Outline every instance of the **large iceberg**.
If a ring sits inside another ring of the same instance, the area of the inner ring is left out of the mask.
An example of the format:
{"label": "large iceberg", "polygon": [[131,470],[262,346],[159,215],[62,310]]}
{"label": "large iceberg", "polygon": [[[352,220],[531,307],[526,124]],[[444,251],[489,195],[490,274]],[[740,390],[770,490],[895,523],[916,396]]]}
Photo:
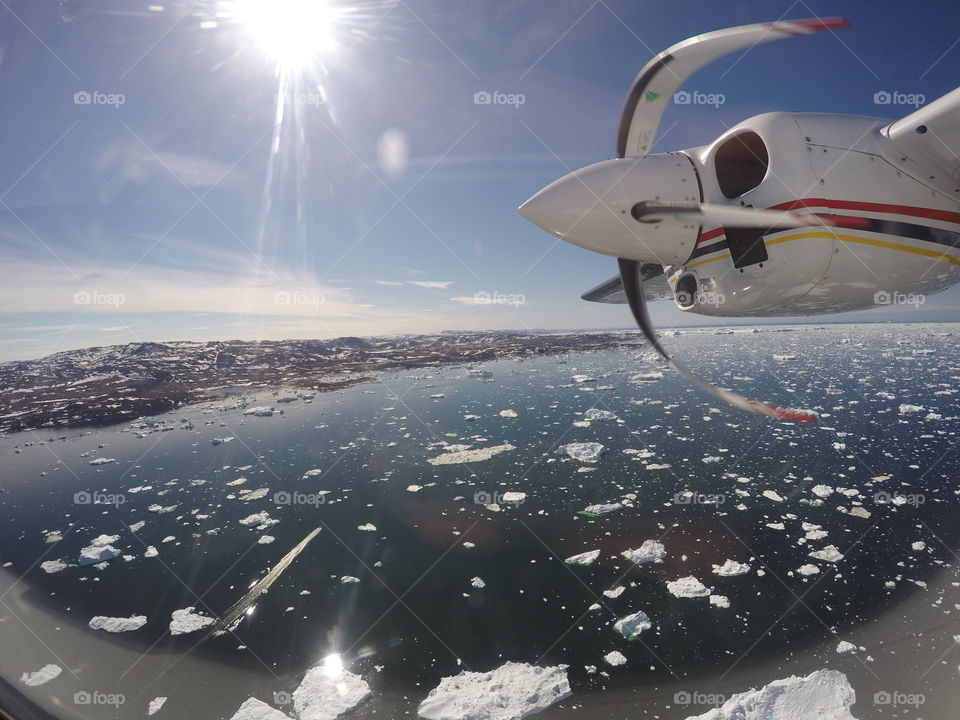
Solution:
{"label": "large iceberg", "polygon": [[313,667],[307,671],[303,681],[293,693],[294,708],[300,720],[332,720],[355,707],[370,695],[369,686],[361,677],[344,669],[338,656],[329,656],[324,663]]}
{"label": "large iceberg", "polygon": [[585,442],[581,443],[571,443],[558,447],[559,451],[565,453],[576,461],[593,463],[597,462],[605,449],[602,444],[594,442]]}

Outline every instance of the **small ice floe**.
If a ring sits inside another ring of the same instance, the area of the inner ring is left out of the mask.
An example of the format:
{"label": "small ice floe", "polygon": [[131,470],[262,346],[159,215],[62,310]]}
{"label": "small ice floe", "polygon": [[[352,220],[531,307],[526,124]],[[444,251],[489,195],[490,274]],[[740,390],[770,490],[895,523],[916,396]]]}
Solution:
{"label": "small ice floe", "polygon": [[777,522],[778,523],[766,523],[766,527],[772,529],[781,531],[785,530],[785,524]]}
{"label": "small ice floe", "polygon": [[239,495],[239,499],[244,502],[249,502],[261,499],[267,496],[269,492],[269,488],[259,488],[250,490],[240,491]]}
{"label": "small ice floe", "polygon": [[623,505],[618,502],[613,503],[608,503],[591,505],[584,509],[578,512],[578,514],[589,517],[598,517],[602,515],[622,509]]}
{"label": "small ice floe", "polygon": [[98,466],[117,462],[115,458],[101,457],[89,461],[89,465]]}
{"label": "small ice floe", "polygon": [[44,541],[46,543],[54,543],[58,542],[63,539],[62,535],[62,531],[57,530],[55,531],[48,532],[45,534]]}
{"label": "small ice floe", "polygon": [[775,502],[783,502],[784,498],[775,491],[773,490],[764,490],[762,494],[765,498],[769,499]]}
{"label": "small ice floe", "polygon": [[215,619],[195,612],[195,607],[191,606],[184,609],[176,610],[172,613],[169,628],[172,635],[177,635],[191,633],[200,630],[213,624]]}
{"label": "small ice floe", "polygon": [[621,556],[637,565],[652,562],[661,564],[666,556],[666,550],[663,544],[655,540],[646,540],[640,548],[627,550],[622,552]]}
{"label": "small ice floe", "polygon": [[275,538],[269,535],[263,535],[257,540],[258,544],[270,544],[274,542]]}
{"label": "small ice floe", "polygon": [[360,582],[360,579],[354,576],[344,575],[346,576],[342,576],[340,580],[341,584],[355,584]]}
{"label": "small ice floe", "polygon": [[167,699],[167,696],[158,696],[149,702],[148,707],[148,716],[152,716],[162,708]]}
{"label": "small ice floe", "polygon": [[580,374],[576,374],[571,377],[572,382],[579,384],[589,382],[596,382],[595,378],[588,375]]}
{"label": "small ice floe", "polygon": [[913,414],[924,411],[926,409],[922,406],[920,406],[909,404],[901,404],[898,409],[898,413],[901,415],[908,415]]}
{"label": "small ice floe", "polygon": [[818,566],[809,563],[803,565],[796,570],[797,573],[804,576],[808,576],[820,573],[820,570]]}
{"label": "small ice floe", "polygon": [[266,510],[250,515],[238,521],[242,526],[251,527],[261,530],[278,523],[280,521],[270,517]]}
{"label": "small ice floe", "polygon": [[489,672],[461,672],[458,676],[444,677],[417,708],[418,717],[427,720],[518,720],[542,711],[571,695],[566,665],[539,667],[525,663],[509,662]]}
{"label": "small ice floe", "polygon": [[624,665],[627,661],[626,657],[618,651],[614,650],[604,656],[603,660],[610,666],[616,667]]}
{"label": "small ice floe", "polygon": [[162,506],[158,504],[150,504],[147,509],[150,512],[158,514],[164,514],[172,512],[177,506],[176,504],[168,506]]}
{"label": "small ice floe", "polygon": [[710,595],[710,589],[703,585],[699,580],[692,576],[688,576],[667,583],[668,592],[679,598],[686,598],[705,597]]}
{"label": "small ice floe", "polygon": [[323,662],[309,669],[304,678],[292,695],[294,709],[299,720],[332,720],[356,707],[370,695],[370,687],[358,674],[351,673],[345,668],[339,655],[334,654],[326,657]]}
{"label": "small ice floe", "polygon": [[594,442],[585,442],[581,443],[571,443],[558,447],[559,451],[566,454],[573,459],[582,462],[594,463],[598,461],[605,449],[602,444]]}
{"label": "small ice floe", "polygon": [[563,561],[569,565],[588,566],[594,563],[598,558],[600,553],[599,549],[582,553],[567,558]]}
{"label": "small ice floe", "polygon": [[808,555],[813,558],[833,563],[837,562],[844,557],[834,545],[829,545],[821,550],[810,552]]}
{"label": "small ice floe", "polygon": [[722,565],[712,565],[713,573],[722,576],[737,576],[745,574],[749,572],[751,568],[748,564],[738,562],[728,558]]}
{"label": "small ice floe", "polygon": [[616,587],[603,591],[603,595],[611,599],[615,599],[619,597],[625,591],[625,587],[621,585],[616,586]]}
{"label": "small ice floe", "polygon": [[32,687],[43,685],[59,676],[62,672],[62,668],[54,664],[49,664],[36,671],[22,674],[20,680],[26,685]]}
{"label": "small ice floe", "polygon": [[818,497],[823,498],[830,496],[834,493],[834,488],[830,486],[823,484],[819,484],[811,488],[811,492]]}
{"label": "small ice floe", "polygon": [[449,452],[445,452],[439,456],[426,460],[431,464],[436,466],[477,462],[489,460],[492,457],[504,452],[514,450],[514,446],[508,443],[499,445],[469,450],[462,450]]}
{"label": "small ice floe", "polygon": [[848,514],[852,516],[867,519],[871,518],[871,513],[862,506],[855,506],[849,510]]}
{"label": "small ice floe", "polygon": [[162,544],[164,543],[173,542],[176,540],[175,536],[170,535],[163,538],[161,542]]}
{"label": "small ice floe", "polygon": [[243,415],[250,415],[260,417],[268,417],[273,415],[275,411],[272,407],[266,406],[258,406],[260,407],[249,408],[243,411]]}
{"label": "small ice floe", "polygon": [[651,372],[639,373],[630,376],[627,382],[635,383],[654,382],[663,378],[663,373],[659,371],[649,371]]}
{"label": "small ice floe", "polygon": [[146,616],[140,615],[134,615],[128,618],[100,616],[95,616],[90,620],[88,624],[91,629],[98,630],[102,630],[113,633],[134,631],[142,627],[146,624],[147,620]]}
{"label": "small ice floe", "polygon": [[639,637],[642,632],[652,627],[652,623],[647,615],[643,611],[639,611],[620,619],[614,623],[614,630],[629,640],[633,640]]}
{"label": "small ice floe", "polygon": [[134,523],[129,526],[129,530],[134,533],[138,532],[146,525],[146,521],[139,521]]}
{"label": "small ice floe", "polygon": [[362,525],[357,526],[357,530],[365,532],[376,532],[377,530],[376,526],[371,523],[367,523]]}
{"label": "small ice floe", "polygon": [[231,436],[220,438],[211,438],[211,445],[216,446],[227,443],[231,442],[235,439],[233,436]]}
{"label": "small ice floe", "polygon": [[526,498],[526,493],[513,491],[507,491],[500,496],[501,504],[508,505],[518,505],[524,502]]}
{"label": "small ice floe", "polygon": [[711,594],[709,597],[709,601],[711,605],[716,606],[722,608],[729,608],[730,606],[729,600],[727,596],[721,595]]}
{"label": "small ice floe", "polygon": [[155,546],[149,545],[144,553],[144,557],[150,558],[151,557],[155,557],[159,554]]}
{"label": "small ice floe", "polygon": [[591,421],[618,420],[617,415],[611,411],[594,408],[590,408],[583,415],[584,420]]}
{"label": "small ice floe", "polygon": [[289,716],[258,699],[251,697],[244,702],[230,720],[289,720]]}
{"label": "small ice floe", "polygon": [[470,542],[465,540],[462,544],[462,546],[466,549],[472,549],[476,547],[475,543]]}
{"label": "small ice floe", "polygon": [[470,582],[472,587],[478,589],[482,589],[486,587],[486,583],[479,577],[473,577]]}
{"label": "small ice floe", "polygon": [[411,484],[405,489],[409,492],[415,493],[418,492],[423,489],[423,486],[415,484]]}
{"label": "small ice floe", "polygon": [[68,567],[67,563],[58,559],[59,560],[46,561],[40,564],[41,569],[46,573],[50,574],[62,571]]}
{"label": "small ice floe", "polygon": [[102,534],[92,541],[90,545],[82,549],[79,558],[79,565],[84,566],[103,562],[115,558],[122,552],[110,544],[119,540],[119,535],[110,535]]}
{"label": "small ice floe", "polygon": [[499,417],[510,418],[515,418],[519,416],[516,411],[512,409],[504,409],[499,412]]}
{"label": "small ice floe", "polygon": [[780,720],[856,720],[849,709],[856,699],[855,692],[845,676],[837,670],[818,670],[803,678],[792,676],[782,680],[775,680],[762,688],[732,695],[724,704],[701,715],[691,716],[686,720],[741,720],[745,718],[776,718]]}
{"label": "small ice floe", "polygon": [[915,551],[923,551],[926,547],[925,542],[921,541],[918,541],[911,544],[911,549]]}
{"label": "small ice floe", "polygon": [[709,464],[720,462],[722,458],[718,456],[706,456],[700,459],[702,463]]}
{"label": "small ice floe", "polygon": [[836,653],[841,654],[852,653],[856,653],[858,649],[856,645],[847,641],[840,641],[836,647]]}
{"label": "small ice floe", "polygon": [[312,469],[307,471],[307,472],[303,474],[302,479],[306,479],[317,476],[324,474],[322,469]]}

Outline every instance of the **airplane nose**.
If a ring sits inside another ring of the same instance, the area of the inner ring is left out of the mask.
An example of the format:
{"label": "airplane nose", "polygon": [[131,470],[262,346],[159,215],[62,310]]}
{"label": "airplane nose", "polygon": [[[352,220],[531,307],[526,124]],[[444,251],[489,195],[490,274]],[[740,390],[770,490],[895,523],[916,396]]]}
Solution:
{"label": "airplane nose", "polygon": [[645,223],[631,215],[631,209],[640,201],[666,198],[678,201],[701,201],[695,174],[688,160],[671,157],[647,156],[640,159],[616,159],[594,164],[568,174],[545,187],[519,207],[519,214],[545,231],[570,243],[592,251],[617,257],[666,264],[680,264],[690,257],[700,227],[666,222]]}

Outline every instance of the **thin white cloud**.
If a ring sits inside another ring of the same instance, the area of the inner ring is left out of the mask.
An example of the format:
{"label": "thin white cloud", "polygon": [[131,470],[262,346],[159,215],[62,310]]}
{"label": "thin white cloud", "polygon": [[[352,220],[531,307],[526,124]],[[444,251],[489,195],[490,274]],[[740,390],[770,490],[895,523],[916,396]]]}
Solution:
{"label": "thin white cloud", "polygon": [[435,289],[448,289],[453,283],[453,281],[414,281],[406,281],[411,285],[424,288]]}
{"label": "thin white cloud", "polygon": [[378,285],[385,286],[400,286],[404,285],[404,282],[400,281],[382,280],[374,280],[373,282]]}

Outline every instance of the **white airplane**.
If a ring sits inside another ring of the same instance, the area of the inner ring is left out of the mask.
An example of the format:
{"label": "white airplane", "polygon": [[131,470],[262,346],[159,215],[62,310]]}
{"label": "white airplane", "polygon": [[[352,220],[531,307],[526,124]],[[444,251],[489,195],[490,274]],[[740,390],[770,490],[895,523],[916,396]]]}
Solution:
{"label": "white airplane", "polygon": [[618,258],[620,275],[582,295],[589,302],[628,303],[640,329],[654,348],[681,373],[707,391],[738,407],[787,420],[812,422],[817,414],[756,402],[713,386],[674,362],[659,343],[646,311],[646,301],[673,299],[680,310],[711,316],[786,316],[851,311],[943,290],[960,279],[960,87],[900,120],[837,114],[772,112],[746,119],[704,147],[648,154],[663,113],[686,78],[720,56],[764,42],[848,26],[843,18],[819,18],[748,25],[702,34],[674,45],[651,60],[636,77],[623,109],[617,143],[617,157],[582,168],[548,185],[519,208],[522,217],[571,244]]}

